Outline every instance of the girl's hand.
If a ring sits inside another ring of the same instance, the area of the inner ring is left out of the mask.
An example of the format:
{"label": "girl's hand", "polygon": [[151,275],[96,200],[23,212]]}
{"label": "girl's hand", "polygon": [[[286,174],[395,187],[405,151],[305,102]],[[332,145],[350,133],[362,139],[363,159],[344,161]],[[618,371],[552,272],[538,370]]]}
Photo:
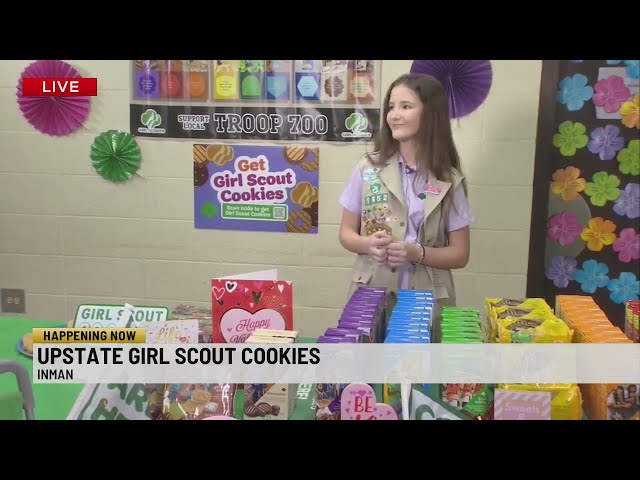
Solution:
{"label": "girl's hand", "polygon": [[400,267],[410,262],[413,257],[415,257],[414,252],[412,249],[416,247],[416,244],[401,242],[392,242],[387,247],[388,256],[387,263],[389,267],[394,268]]}
{"label": "girl's hand", "polygon": [[391,238],[385,231],[379,231],[368,237],[369,242],[368,249],[368,253],[380,267],[387,263],[387,247],[391,242]]}

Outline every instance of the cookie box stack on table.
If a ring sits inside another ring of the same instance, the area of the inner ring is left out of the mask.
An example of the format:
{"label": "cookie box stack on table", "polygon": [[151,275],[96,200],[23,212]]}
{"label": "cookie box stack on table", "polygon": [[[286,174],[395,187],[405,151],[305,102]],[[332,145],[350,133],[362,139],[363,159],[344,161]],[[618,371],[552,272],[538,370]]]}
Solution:
{"label": "cookie box stack on table", "polygon": [[[456,409],[462,415],[476,419],[486,419],[491,418],[493,401],[493,385],[471,383],[467,384],[439,384],[439,396],[442,402]],[[489,327],[483,325],[479,310],[475,309],[444,306],[442,310],[441,331],[441,343],[446,344],[471,344],[486,343],[488,336]]]}
{"label": "cookie box stack on table", "polygon": [[380,337],[378,332],[384,318],[384,310],[386,299],[386,288],[359,287],[351,297],[344,309],[336,327],[328,328],[323,335],[318,338],[318,343],[377,343]]}
{"label": "cookie box stack on table", "polygon": [[565,322],[556,316],[550,306],[541,298],[529,298],[521,300],[486,298],[485,303],[487,317],[490,321],[493,338],[500,343],[572,343],[573,332]]}
{"label": "cookie box stack on table", "polygon": [[640,301],[628,301],[625,306],[625,333],[630,339],[636,343],[640,343]]}
{"label": "cookie box stack on table", "polygon": [[[385,334],[384,343],[393,344],[408,344],[431,343],[431,334],[432,316],[435,304],[432,291],[408,290],[398,290],[397,295],[397,302],[391,313]],[[402,417],[402,404],[401,389],[399,384],[385,383],[383,390],[383,402],[393,408],[401,419]]]}
{"label": "cookie box stack on table", "polygon": [[[576,331],[574,337],[576,343],[635,343],[622,330],[613,324],[592,297],[577,295],[557,295],[556,300],[556,314]],[[637,400],[626,402],[629,391],[639,391],[640,385],[634,384],[580,384],[579,387],[582,398],[584,411],[590,420],[613,420],[617,419],[632,420],[640,420],[640,413]]]}
{"label": "cookie box stack on table", "polygon": [[384,343],[431,343],[431,333],[432,317],[435,304],[432,291],[422,290],[401,290],[397,291],[397,302],[392,312],[387,325],[385,334]]}
{"label": "cookie box stack on table", "polygon": [[[244,384],[244,420],[287,420],[291,418],[295,407],[297,385],[291,384]],[[245,344],[290,344],[297,343],[299,333],[295,331],[268,329],[257,329],[246,339]]]}

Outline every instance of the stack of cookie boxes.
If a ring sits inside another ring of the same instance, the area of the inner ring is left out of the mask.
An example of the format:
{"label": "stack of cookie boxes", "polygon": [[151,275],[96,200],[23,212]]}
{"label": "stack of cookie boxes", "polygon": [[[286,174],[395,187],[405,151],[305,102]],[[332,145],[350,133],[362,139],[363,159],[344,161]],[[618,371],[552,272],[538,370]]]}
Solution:
{"label": "stack of cookie boxes", "polygon": [[384,323],[384,313],[386,301],[386,288],[359,287],[352,295],[343,311],[336,327],[328,328],[323,335],[318,338],[317,343],[379,343],[382,337],[381,333]]}
{"label": "stack of cookie boxes", "polygon": [[[631,339],[618,327],[611,322],[606,314],[591,296],[573,295],[557,295],[555,307],[556,315],[574,330],[574,343],[590,343],[594,344],[607,343],[634,343]],[[623,392],[628,390],[629,384],[579,384],[583,402],[583,407],[588,417],[592,420],[613,420],[616,413],[615,409],[608,409],[609,398],[614,398],[617,390],[622,388]],[[637,403],[633,403],[634,411],[630,408],[624,412],[619,408],[618,413],[623,412],[625,415],[631,413],[626,419],[640,420],[640,414],[637,409]],[[636,385],[634,390],[638,390],[640,386]]]}
{"label": "stack of cookie boxes", "polygon": [[[244,384],[244,420],[290,420],[295,407],[297,386],[290,384]],[[289,344],[296,343],[298,338],[298,332],[294,331],[267,329],[258,329],[244,342],[250,344]]]}

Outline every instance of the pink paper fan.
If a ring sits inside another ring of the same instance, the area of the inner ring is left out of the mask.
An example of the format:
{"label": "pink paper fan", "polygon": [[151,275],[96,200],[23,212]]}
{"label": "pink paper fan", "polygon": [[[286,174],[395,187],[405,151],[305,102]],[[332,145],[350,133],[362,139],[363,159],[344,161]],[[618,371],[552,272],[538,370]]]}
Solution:
{"label": "pink paper fan", "polygon": [[39,60],[29,65],[22,73],[17,88],[18,105],[25,119],[35,128],[43,133],[53,136],[66,136],[81,128],[89,115],[90,97],[23,97],[23,78],[81,78],[80,74],[71,65],[59,60]]}

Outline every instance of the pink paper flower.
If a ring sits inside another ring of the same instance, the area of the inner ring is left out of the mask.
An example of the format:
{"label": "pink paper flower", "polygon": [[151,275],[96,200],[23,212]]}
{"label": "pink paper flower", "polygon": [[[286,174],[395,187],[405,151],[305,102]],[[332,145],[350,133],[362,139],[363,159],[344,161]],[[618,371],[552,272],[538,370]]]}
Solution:
{"label": "pink paper flower", "polygon": [[549,225],[547,233],[548,238],[557,241],[560,245],[565,246],[572,245],[580,235],[583,229],[583,228],[578,222],[575,213],[570,211],[566,211],[559,214],[553,215],[549,220]]}
{"label": "pink paper flower", "polygon": [[630,91],[628,87],[625,86],[622,78],[616,75],[612,75],[597,82],[594,87],[596,93],[593,96],[593,101],[596,106],[603,107],[606,113],[617,113],[624,102],[628,100],[630,95]]}
{"label": "pink paper flower", "polygon": [[621,262],[628,263],[634,260],[638,260],[640,257],[640,234],[637,234],[633,228],[625,228],[620,233],[618,239],[614,242],[612,247],[614,251],[618,252],[618,257]]}

